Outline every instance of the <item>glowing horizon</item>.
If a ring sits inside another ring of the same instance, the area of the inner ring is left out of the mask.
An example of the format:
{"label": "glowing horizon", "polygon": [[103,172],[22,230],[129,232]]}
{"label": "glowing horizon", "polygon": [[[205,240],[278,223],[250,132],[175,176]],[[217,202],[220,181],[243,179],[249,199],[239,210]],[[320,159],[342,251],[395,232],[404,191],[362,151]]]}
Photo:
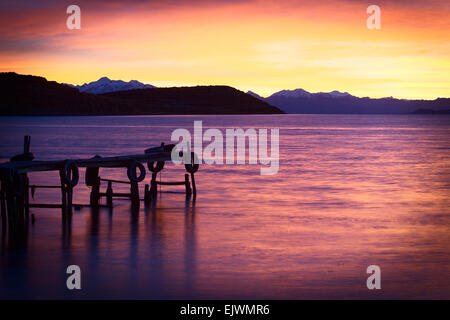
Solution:
{"label": "glowing horizon", "polygon": [[412,2],[402,4],[389,0],[377,2],[381,9],[381,30],[368,30],[366,24],[368,3],[355,0],[338,1],[328,0],[319,4],[306,1],[285,1],[281,4],[268,0],[202,1],[133,1],[126,5],[113,1],[78,1],[82,16],[82,30],[68,30],[65,25],[67,5],[48,0],[37,4],[2,3],[0,35],[0,70],[41,76],[60,83],[81,84],[95,81],[104,76],[125,81],[136,80],[158,86],[228,85],[244,91],[250,90],[262,96],[268,96],[277,91],[301,88],[310,92],[328,92],[336,90],[357,96],[431,99],[450,96],[450,27],[448,20],[450,5],[446,1]]}

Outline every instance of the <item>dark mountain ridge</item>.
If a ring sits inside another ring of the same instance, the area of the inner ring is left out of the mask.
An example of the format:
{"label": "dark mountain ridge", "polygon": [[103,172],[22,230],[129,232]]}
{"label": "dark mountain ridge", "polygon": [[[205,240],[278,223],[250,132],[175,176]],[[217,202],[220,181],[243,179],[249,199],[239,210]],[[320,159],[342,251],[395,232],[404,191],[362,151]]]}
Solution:
{"label": "dark mountain ridge", "polygon": [[75,88],[52,81],[48,81],[42,77],[23,75],[11,72],[9,73],[0,73],[0,92],[1,96],[0,115],[140,115],[163,114],[279,114],[283,112],[267,103],[233,88],[225,86],[209,86],[141,89],[106,93],[100,95],[81,92]]}

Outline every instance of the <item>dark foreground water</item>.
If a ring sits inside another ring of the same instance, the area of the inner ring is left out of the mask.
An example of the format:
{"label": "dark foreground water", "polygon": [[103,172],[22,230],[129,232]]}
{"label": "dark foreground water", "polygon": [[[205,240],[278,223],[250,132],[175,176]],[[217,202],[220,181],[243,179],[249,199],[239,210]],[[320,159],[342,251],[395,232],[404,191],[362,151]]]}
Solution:
{"label": "dark foreground water", "polygon": [[[176,128],[192,129],[194,120],[203,120],[204,128],[280,128],[280,170],[276,176],[259,176],[259,165],[202,165],[196,177],[199,194],[196,203],[186,203],[182,194],[162,193],[155,207],[147,208],[142,204],[139,214],[131,214],[129,201],[116,200],[112,213],[107,208],[96,211],[86,208],[74,211],[70,229],[64,230],[59,209],[32,209],[37,221],[29,225],[26,235],[12,241],[6,233],[2,236],[0,262],[0,298],[273,298],[278,299],[325,298],[450,298],[450,117],[407,115],[402,116],[320,115],[269,115],[261,116],[40,117],[0,118],[0,156],[2,160],[21,152],[24,134],[32,135],[31,148],[38,159],[57,159],[142,153],[145,148],[169,141],[171,133]],[[73,264],[80,265],[82,272],[82,290],[69,291],[66,287],[66,267]],[[368,290],[366,268],[373,264],[381,267],[381,290]],[[35,202],[58,202],[61,196],[55,190],[36,190]],[[32,173],[30,183],[55,184],[59,178],[56,173]],[[184,169],[171,164],[163,170],[162,180],[182,180]],[[76,189],[74,203],[88,203],[89,188],[84,185],[84,171]],[[102,176],[126,179],[125,170],[101,170]],[[115,191],[127,191],[126,186],[117,185]],[[181,187],[166,187],[162,190],[180,190]]]}

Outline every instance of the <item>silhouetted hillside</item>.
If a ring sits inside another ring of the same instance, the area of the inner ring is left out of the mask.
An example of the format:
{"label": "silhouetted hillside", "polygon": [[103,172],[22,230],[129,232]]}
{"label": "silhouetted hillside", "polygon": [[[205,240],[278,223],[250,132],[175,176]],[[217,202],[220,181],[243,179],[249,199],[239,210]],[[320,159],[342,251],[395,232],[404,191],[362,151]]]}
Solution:
{"label": "silhouetted hillside", "polygon": [[135,106],[141,106],[145,105],[153,110],[158,110],[157,113],[168,114],[174,113],[177,114],[247,114],[270,113],[283,113],[278,109],[245,93],[228,86],[198,86],[194,87],[158,88],[132,90],[106,93],[101,95],[105,97],[112,98],[116,101],[132,102]]}
{"label": "silhouetted hillside", "polygon": [[249,95],[230,87],[220,86],[152,89],[143,89],[110,93],[99,95],[84,93],[75,88],[52,81],[48,81],[42,77],[23,75],[12,73],[0,73],[0,92],[1,98],[0,115],[105,115],[168,114],[261,114],[284,113],[278,109]]}

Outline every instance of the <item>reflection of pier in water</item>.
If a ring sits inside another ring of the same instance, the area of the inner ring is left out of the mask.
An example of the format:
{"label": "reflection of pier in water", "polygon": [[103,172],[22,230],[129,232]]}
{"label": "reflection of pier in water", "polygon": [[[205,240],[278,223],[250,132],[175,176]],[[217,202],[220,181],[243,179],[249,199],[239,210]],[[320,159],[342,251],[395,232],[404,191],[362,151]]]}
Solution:
{"label": "reflection of pier in water", "polygon": [[[63,225],[67,225],[66,220],[71,218],[73,207],[91,206],[94,211],[101,207],[107,207],[112,210],[113,206],[113,198],[130,198],[133,211],[139,210],[140,202],[143,201],[147,204],[157,201],[158,185],[181,185],[185,187],[186,200],[196,197],[196,190],[194,174],[198,169],[199,165],[194,161],[196,155],[191,152],[190,163],[185,163],[186,173],[183,181],[169,182],[157,181],[157,174],[163,170],[165,162],[171,160],[171,155],[174,145],[166,145],[162,143],[160,147],[147,149],[144,154],[109,157],[96,156],[89,159],[83,159],[52,161],[33,161],[34,156],[30,151],[30,137],[25,135],[24,144],[24,152],[11,158],[9,162],[0,164],[1,191],[0,189],[2,227],[9,225],[9,231],[15,231],[21,224],[28,223],[30,208],[62,208]],[[86,185],[91,188],[89,204],[72,204],[73,189],[79,182],[79,168],[86,168],[85,181]],[[33,198],[36,189],[59,189],[61,193],[61,204],[48,204],[30,203],[30,193]],[[49,171],[59,172],[60,180],[60,185],[30,185],[28,175],[33,172],[47,172]],[[100,178],[100,168],[123,168],[127,170],[128,181]],[[144,198],[140,198],[138,184],[145,179],[146,171],[143,163],[147,163],[147,167],[152,173],[150,183],[145,185]],[[113,191],[113,184],[128,184],[130,188],[130,193],[118,193]],[[106,191],[101,192],[101,182],[107,182]],[[106,198],[106,204],[100,204],[101,198]]]}
{"label": "reflection of pier in water", "polygon": [[[174,276],[174,270],[180,268],[175,274],[182,279],[182,290],[188,292],[195,288],[196,276],[196,259],[195,208],[195,200],[187,200],[184,204],[184,210],[178,207],[173,208],[170,200],[159,197],[156,204],[146,205],[144,209],[139,211],[131,211],[129,217],[122,215],[130,223],[117,219],[111,219],[111,213],[104,209],[90,211],[86,232],[89,236],[87,245],[89,256],[85,258],[89,266],[89,280],[94,283],[101,278],[105,270],[105,261],[110,261],[107,253],[112,250],[108,243],[110,238],[119,236],[119,240],[123,245],[117,255],[122,262],[123,273],[117,279],[120,288],[129,288],[130,292],[143,298],[148,297],[170,297],[167,287]],[[107,277],[117,277],[112,271]],[[123,209],[119,209],[123,214]],[[184,217],[179,215],[184,213]]]}
{"label": "reflection of pier in water", "polygon": [[[78,264],[83,271],[83,282],[90,285],[85,288],[90,296],[97,297],[112,294],[117,289],[117,297],[122,297],[128,288],[133,295],[144,298],[153,297],[170,297],[174,293],[167,289],[168,281],[173,280],[174,274],[182,280],[178,289],[184,292],[195,291],[197,268],[197,241],[195,225],[196,215],[196,201],[191,199],[184,202],[184,208],[179,206],[172,207],[173,200],[160,197],[154,202],[147,204],[140,211],[128,205],[116,205],[113,212],[107,208],[85,208],[79,213],[87,218],[85,225],[69,216],[62,221],[59,242],[51,241],[53,247],[56,243],[55,260],[54,269],[63,270],[69,265]],[[33,255],[33,246],[28,235],[37,225],[23,224],[19,232],[11,233],[7,237],[7,232],[2,233],[1,247],[5,265],[14,269],[13,265],[35,265],[34,260],[39,258]],[[22,278],[23,287],[36,280],[32,275],[30,279]],[[49,237],[44,243],[50,243]]]}

